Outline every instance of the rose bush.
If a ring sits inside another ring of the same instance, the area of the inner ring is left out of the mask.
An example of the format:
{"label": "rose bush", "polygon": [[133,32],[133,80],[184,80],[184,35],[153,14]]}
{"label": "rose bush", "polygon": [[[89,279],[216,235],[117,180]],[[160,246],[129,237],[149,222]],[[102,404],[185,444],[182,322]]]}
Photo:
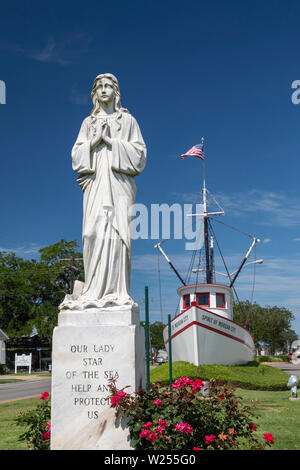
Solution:
{"label": "rose bush", "polygon": [[51,409],[51,404],[49,392],[43,392],[40,397],[41,401],[34,410],[30,410],[25,413],[21,411],[18,415],[16,419],[17,424],[22,426],[26,425],[27,429],[20,435],[19,440],[24,440],[28,443],[28,448],[32,450],[50,450],[50,443],[51,425],[50,421]]}
{"label": "rose bush", "polygon": [[[204,396],[201,392],[204,384],[200,379],[193,380],[186,377],[182,377],[173,383],[171,389],[163,386],[158,382],[150,384],[150,391],[143,390],[131,395],[122,390],[118,390],[114,380],[110,380],[110,406],[116,409],[117,414],[128,418],[128,424],[130,435],[136,449],[155,450],[209,450],[262,449],[275,443],[272,433],[266,433],[261,436],[257,433],[257,426],[253,422],[253,413],[251,408],[243,403],[241,397],[235,395],[233,387],[229,384],[211,379],[209,387],[209,394]],[[50,424],[51,404],[48,392],[44,392],[41,396],[41,401],[36,408],[25,413],[21,411],[15,421],[20,425],[28,425],[26,430],[19,439],[27,441],[29,449],[40,450],[48,450],[50,446],[51,422]]]}
{"label": "rose bush", "polygon": [[118,391],[115,380],[110,380],[110,406],[116,409],[117,414],[128,418],[128,424],[130,435],[136,449],[153,450],[178,450],[182,449],[205,450],[263,449],[274,442],[274,437],[269,433],[259,436],[253,423],[253,413],[251,408],[243,404],[242,398],[235,395],[233,387],[219,380],[210,380],[208,395],[203,395],[201,391],[204,385],[200,379],[193,380],[186,377],[182,377],[173,383],[171,388],[162,387],[159,382],[150,384],[149,391],[142,390],[134,394],[128,395],[123,389]]}

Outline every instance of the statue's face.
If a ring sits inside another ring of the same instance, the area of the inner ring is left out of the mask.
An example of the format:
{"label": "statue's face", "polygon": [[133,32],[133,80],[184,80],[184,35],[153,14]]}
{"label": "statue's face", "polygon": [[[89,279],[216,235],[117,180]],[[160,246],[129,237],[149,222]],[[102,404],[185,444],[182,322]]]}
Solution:
{"label": "statue's face", "polygon": [[96,92],[96,94],[100,103],[107,104],[111,102],[114,98],[115,95],[113,87],[111,80],[110,80],[106,78],[102,78],[99,83]]}

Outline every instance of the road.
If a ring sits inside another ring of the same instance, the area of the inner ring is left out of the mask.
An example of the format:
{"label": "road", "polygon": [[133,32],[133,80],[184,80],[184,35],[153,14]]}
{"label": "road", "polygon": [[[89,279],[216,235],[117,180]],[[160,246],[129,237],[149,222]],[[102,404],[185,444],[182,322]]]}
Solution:
{"label": "road", "polygon": [[300,378],[300,362],[299,364],[285,363],[268,363],[268,366],[270,366],[281,369],[282,371],[286,372],[291,375],[295,375]]}
{"label": "road", "polygon": [[[51,378],[33,378],[30,380],[24,380],[17,382],[4,384],[0,384],[0,404],[7,403],[15,401],[40,397],[43,392],[51,392]],[[295,375],[300,378],[300,364],[284,363],[268,363],[268,366],[278,368],[286,372],[290,375]]]}
{"label": "road", "polygon": [[4,384],[0,384],[0,404],[7,403],[20,400],[40,397],[43,392],[50,392],[51,388],[51,378],[45,378],[41,379],[24,381],[17,382]]}

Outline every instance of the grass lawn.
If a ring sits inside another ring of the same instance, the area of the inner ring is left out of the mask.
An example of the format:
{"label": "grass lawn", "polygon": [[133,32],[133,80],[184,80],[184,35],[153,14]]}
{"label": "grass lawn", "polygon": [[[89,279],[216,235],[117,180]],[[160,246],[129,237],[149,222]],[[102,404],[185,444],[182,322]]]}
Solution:
{"label": "grass lawn", "polygon": [[[254,362],[244,366],[218,366],[214,365],[198,366],[184,362],[174,362],[172,369],[173,381],[180,377],[199,378],[203,380],[208,380],[212,378],[225,380],[230,382],[236,386],[236,395],[241,396],[243,400],[253,406],[253,414],[258,417],[252,421],[257,425],[257,431],[261,436],[265,433],[271,433],[274,437],[274,445],[266,449],[277,450],[293,450],[300,449],[300,401],[292,401],[288,399],[290,392],[286,385],[290,374],[269,366]],[[160,381],[164,384],[169,384],[169,365],[167,363],[157,367],[151,371],[151,382]]]}
{"label": "grass lawn", "polygon": [[25,442],[17,440],[19,436],[23,431],[23,427],[16,424],[15,419],[17,415],[21,410],[26,411],[31,408],[35,408],[40,401],[40,399],[32,399],[28,400],[24,400],[0,405],[0,450],[27,450],[27,446]]}
{"label": "grass lawn", "polygon": [[17,382],[21,382],[23,380],[21,379],[15,379],[9,378],[11,379],[0,379],[0,384],[11,383]]}
{"label": "grass lawn", "polygon": [[256,432],[260,435],[267,433],[271,433],[274,437],[274,445],[265,449],[278,450],[300,450],[300,401],[292,401],[288,399],[289,395],[289,390],[279,392],[237,389],[235,394],[242,397],[246,402],[253,403],[255,412],[258,418],[252,422],[258,425]]}
{"label": "grass lawn", "polygon": [[[265,433],[271,433],[276,441],[269,450],[300,450],[300,401],[292,401],[288,399],[290,392],[286,386],[289,374],[269,366],[258,364],[236,367],[214,366],[203,366],[197,367],[191,364],[179,362],[173,364],[173,380],[182,376],[207,380],[211,378],[224,379],[237,384],[236,395],[241,396],[244,401],[252,405],[254,414],[253,421],[257,428],[257,433],[261,436]],[[0,405],[0,450],[27,450],[26,443],[18,441],[19,435],[23,432],[23,428],[15,423],[15,419],[19,411],[26,411],[31,408],[35,408],[41,399],[30,399]],[[151,372],[151,381],[160,381],[169,384],[169,374],[168,363],[155,368]]]}
{"label": "grass lawn", "polygon": [[44,376],[51,377],[51,374],[48,372],[39,372],[30,374],[27,372],[23,372],[21,373],[11,374],[7,374],[7,377],[3,376],[0,379],[0,384],[18,382],[19,382],[25,379],[21,378],[25,376],[31,376],[29,375],[36,376]]}

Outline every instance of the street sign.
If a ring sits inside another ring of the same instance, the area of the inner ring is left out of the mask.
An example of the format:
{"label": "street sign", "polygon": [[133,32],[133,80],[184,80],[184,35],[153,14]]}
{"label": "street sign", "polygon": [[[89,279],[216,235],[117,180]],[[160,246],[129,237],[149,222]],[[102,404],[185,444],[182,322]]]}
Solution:
{"label": "street sign", "polygon": [[32,359],[32,355],[31,353],[28,355],[23,354],[18,356],[19,355],[15,354],[15,373],[17,373],[17,367],[29,367],[29,372],[31,375],[31,367]]}

